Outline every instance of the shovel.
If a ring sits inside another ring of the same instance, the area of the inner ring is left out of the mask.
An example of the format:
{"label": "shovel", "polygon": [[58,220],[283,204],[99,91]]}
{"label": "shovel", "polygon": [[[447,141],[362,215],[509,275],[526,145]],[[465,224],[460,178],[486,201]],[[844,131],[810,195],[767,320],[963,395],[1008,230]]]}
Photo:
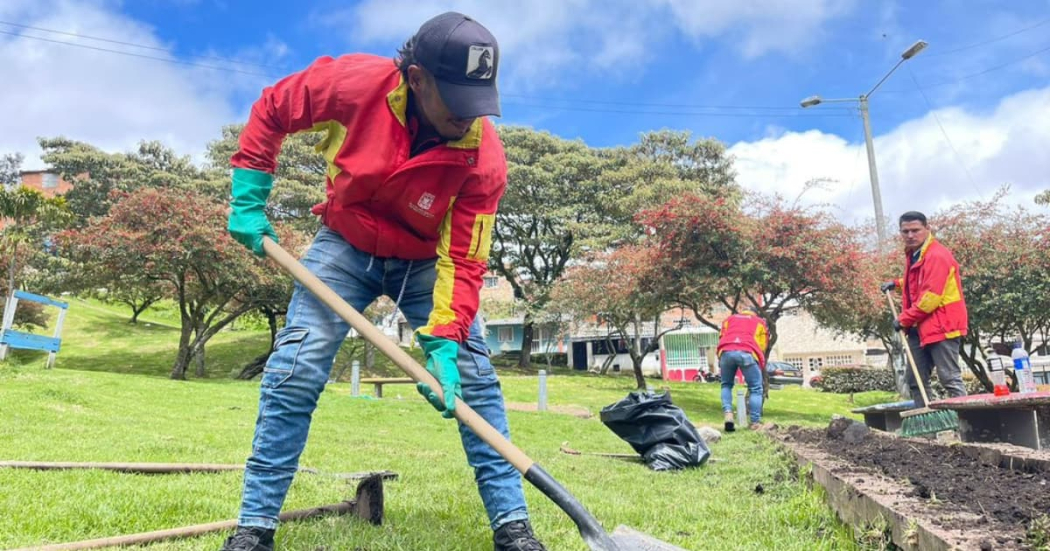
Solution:
{"label": "shovel", "polygon": [[[513,466],[535,487],[560,507],[575,523],[582,537],[592,551],[686,551],[621,525],[612,533],[607,533],[594,517],[563,486],[460,399],[456,398],[454,417],[465,425]],[[397,344],[387,338],[370,322],[270,238],[263,236],[263,247],[267,255],[354,328],[363,338],[377,348],[415,381],[427,384],[444,401],[439,382]]]}

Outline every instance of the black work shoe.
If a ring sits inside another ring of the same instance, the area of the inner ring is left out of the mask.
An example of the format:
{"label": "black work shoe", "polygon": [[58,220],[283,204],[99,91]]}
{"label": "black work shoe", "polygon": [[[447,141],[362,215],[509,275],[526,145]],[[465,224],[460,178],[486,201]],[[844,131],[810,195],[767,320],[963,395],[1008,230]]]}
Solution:
{"label": "black work shoe", "polygon": [[220,551],[274,551],[274,530],[255,527],[241,527],[239,526],[234,534],[227,539]]}
{"label": "black work shoe", "polygon": [[522,521],[511,521],[499,527],[494,533],[494,551],[546,551],[546,548],[536,539],[528,520]]}

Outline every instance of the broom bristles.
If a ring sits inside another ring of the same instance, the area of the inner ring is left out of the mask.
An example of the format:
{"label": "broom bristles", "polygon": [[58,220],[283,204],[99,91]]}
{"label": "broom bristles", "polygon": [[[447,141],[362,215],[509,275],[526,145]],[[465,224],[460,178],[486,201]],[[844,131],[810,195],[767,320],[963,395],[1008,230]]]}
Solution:
{"label": "broom bristles", "polygon": [[944,431],[953,431],[958,429],[958,421],[957,414],[951,410],[933,410],[931,409],[926,412],[902,418],[902,423],[900,431],[900,435],[904,437],[920,436],[934,434]]}

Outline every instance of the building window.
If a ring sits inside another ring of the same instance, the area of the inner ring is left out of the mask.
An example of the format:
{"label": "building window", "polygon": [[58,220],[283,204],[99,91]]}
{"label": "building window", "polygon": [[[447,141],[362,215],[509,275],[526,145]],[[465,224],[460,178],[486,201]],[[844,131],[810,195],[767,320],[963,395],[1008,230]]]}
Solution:
{"label": "building window", "polygon": [[484,288],[494,288],[498,287],[499,280],[498,277],[492,276],[485,276],[484,279]]}
{"label": "building window", "polygon": [[537,353],[542,351],[541,346],[542,341],[544,333],[543,328],[536,328],[533,333],[533,338],[531,346],[532,353]]}
{"label": "building window", "polygon": [[797,369],[802,370],[804,365],[803,358],[801,357],[787,357],[784,361],[790,364]]}
{"label": "building window", "polygon": [[498,341],[502,343],[503,342],[511,342],[513,339],[513,327],[498,327]]}
{"label": "building window", "polygon": [[50,189],[57,188],[59,179],[57,174],[53,173],[44,173],[42,180],[42,187],[45,189]]}
{"label": "building window", "polygon": [[819,371],[823,366],[823,358],[819,357],[813,357],[809,359],[809,369],[812,371]]}
{"label": "building window", "polygon": [[853,357],[850,355],[832,355],[825,358],[826,365],[831,366],[838,366],[847,365],[853,363]]}

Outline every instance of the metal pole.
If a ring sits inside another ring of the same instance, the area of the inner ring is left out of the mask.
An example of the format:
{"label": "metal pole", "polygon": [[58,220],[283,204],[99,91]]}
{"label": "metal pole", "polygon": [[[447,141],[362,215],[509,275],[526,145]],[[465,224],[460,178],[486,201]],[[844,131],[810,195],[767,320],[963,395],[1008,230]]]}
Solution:
{"label": "metal pole", "polygon": [[539,370],[539,384],[538,411],[547,411],[547,374],[545,370]]}
{"label": "metal pole", "polygon": [[737,424],[742,428],[748,426],[748,417],[746,409],[747,408],[746,401],[745,390],[741,388],[736,389],[737,407]]}
{"label": "metal pole", "polygon": [[355,359],[352,363],[351,395],[354,397],[360,396],[360,362]]}
{"label": "metal pole", "polygon": [[881,252],[886,236],[885,223],[875,157],[869,116],[868,103],[868,98],[865,94],[860,97],[860,109],[863,122],[867,152],[871,186],[876,220],[876,226],[878,241],[877,247]]}

